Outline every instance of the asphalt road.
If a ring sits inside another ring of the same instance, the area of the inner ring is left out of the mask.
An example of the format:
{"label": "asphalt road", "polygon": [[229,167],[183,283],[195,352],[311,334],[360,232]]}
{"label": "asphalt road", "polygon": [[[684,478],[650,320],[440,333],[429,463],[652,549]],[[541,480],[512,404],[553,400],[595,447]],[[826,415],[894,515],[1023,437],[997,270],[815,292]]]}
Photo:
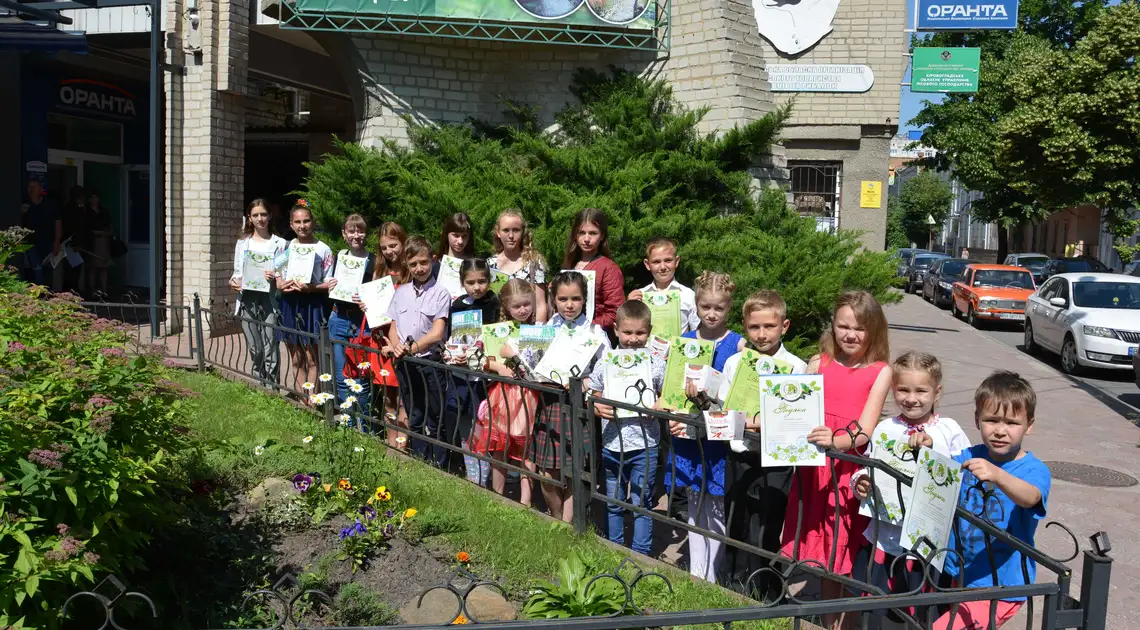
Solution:
{"label": "asphalt road", "polygon": [[[1068,377],[1111,406],[1135,424],[1140,425],[1140,390],[1137,386],[1132,368],[1125,370],[1088,370],[1079,377]],[[1023,331],[1020,325],[999,323],[983,325],[982,332],[996,341],[1020,351],[1029,360],[1030,356],[1022,349]],[[1061,372],[1059,357],[1047,351],[1042,351],[1032,357]],[[932,317],[953,318],[948,308],[942,309],[928,303],[924,305],[932,311]]]}

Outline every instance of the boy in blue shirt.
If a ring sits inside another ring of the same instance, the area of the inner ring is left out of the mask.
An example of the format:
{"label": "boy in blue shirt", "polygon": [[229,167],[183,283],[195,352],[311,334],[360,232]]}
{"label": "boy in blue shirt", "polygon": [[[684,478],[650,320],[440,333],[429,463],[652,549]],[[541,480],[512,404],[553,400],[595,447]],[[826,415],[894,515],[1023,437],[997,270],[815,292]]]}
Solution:
{"label": "boy in blue shirt", "polygon": [[[1036,396],[1028,381],[1012,371],[997,371],[984,380],[975,392],[975,418],[983,443],[964,450],[956,458],[964,471],[959,504],[965,509],[989,520],[994,526],[1033,547],[1037,525],[1045,516],[1051,480],[1049,468],[1031,453],[1022,449],[1023,438],[1033,430]],[[993,538],[987,553],[985,532],[963,519],[958,519],[949,548],[961,554],[961,568],[954,554],[948,554],[943,572],[958,585],[970,588],[1025,585],[1022,553]],[[954,613],[946,612],[934,625],[934,630],[990,629],[990,601],[982,600],[960,605]],[[1024,603],[1024,598],[1009,598],[995,602],[998,628],[1013,617]],[[1035,580],[1035,562],[1025,558],[1029,584]],[[991,496],[983,497],[981,483],[993,488]]]}

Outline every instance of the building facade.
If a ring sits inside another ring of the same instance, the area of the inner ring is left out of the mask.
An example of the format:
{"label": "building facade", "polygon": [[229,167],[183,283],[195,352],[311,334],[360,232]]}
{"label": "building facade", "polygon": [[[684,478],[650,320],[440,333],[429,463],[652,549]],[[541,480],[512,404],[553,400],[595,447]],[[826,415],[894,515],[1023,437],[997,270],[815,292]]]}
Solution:
{"label": "building facade", "polygon": [[[169,68],[163,87],[165,117],[164,156],[164,294],[171,303],[185,303],[195,292],[207,300],[228,298],[234,241],[245,204],[271,188],[283,206],[304,175],[301,164],[328,151],[332,135],[374,146],[386,140],[406,141],[409,124],[461,123],[472,117],[495,123],[504,121],[504,99],[539,108],[542,123],[552,126],[554,114],[573,99],[567,87],[580,68],[605,71],[613,67],[670,81],[678,100],[689,107],[710,107],[701,129],[709,134],[754,120],[788,102],[795,102],[780,145],[754,165],[756,179],[789,186],[790,200],[824,229],[858,229],[868,249],[883,248],[889,145],[897,126],[900,83],[907,64],[904,1],[827,0],[788,7],[728,0],[657,3],[668,12],[667,50],[655,50],[371,32],[284,28],[276,20],[289,21],[294,1],[262,0],[165,0],[162,19]],[[132,9],[98,9],[81,17],[94,38],[115,31],[148,30],[150,17]],[[771,79],[769,68],[785,76],[790,69],[812,78],[800,84]],[[861,194],[869,187],[880,191],[878,198]]]}

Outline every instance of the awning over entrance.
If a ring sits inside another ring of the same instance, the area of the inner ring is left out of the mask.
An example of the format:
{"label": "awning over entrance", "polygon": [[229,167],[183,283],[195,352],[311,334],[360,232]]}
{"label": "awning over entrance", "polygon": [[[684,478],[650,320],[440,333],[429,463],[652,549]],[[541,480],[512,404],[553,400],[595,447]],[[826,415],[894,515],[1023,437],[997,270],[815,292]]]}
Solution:
{"label": "awning over entrance", "polygon": [[0,50],[14,50],[26,53],[51,53],[64,51],[80,54],[86,54],[88,50],[86,35],[82,32],[61,31],[50,26],[34,24],[26,23],[0,24]]}

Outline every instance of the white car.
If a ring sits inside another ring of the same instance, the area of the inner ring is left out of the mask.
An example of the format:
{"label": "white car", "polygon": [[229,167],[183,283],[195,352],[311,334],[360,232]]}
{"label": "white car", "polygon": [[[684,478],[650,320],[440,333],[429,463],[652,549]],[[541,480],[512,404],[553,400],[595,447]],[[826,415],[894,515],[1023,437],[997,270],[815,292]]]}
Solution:
{"label": "white car", "polygon": [[1027,301],[1024,334],[1024,349],[1031,353],[1041,348],[1060,354],[1062,369],[1068,374],[1075,374],[1085,367],[1132,370],[1132,359],[1140,342],[1140,277],[1106,273],[1065,273],[1050,277]]}

